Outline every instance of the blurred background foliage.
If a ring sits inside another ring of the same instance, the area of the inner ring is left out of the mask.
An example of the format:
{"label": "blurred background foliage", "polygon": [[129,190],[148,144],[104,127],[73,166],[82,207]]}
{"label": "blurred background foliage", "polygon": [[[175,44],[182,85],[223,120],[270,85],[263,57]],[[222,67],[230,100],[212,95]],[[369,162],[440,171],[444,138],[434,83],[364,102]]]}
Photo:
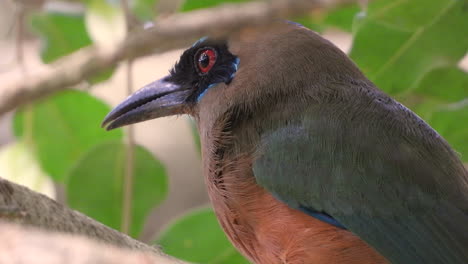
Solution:
{"label": "blurred background foliage", "polygon": [[[330,11],[318,11],[305,16],[290,19],[319,32],[331,29],[349,32],[354,37],[349,55],[376,85],[416,112],[444,137],[460,154],[464,162],[468,162],[468,74],[458,65],[468,51],[468,2],[463,0],[375,0],[367,4],[342,6]],[[0,150],[0,172],[47,194],[54,197],[53,182],[64,187],[65,199],[70,206],[116,229],[122,229],[122,206],[127,149],[124,142],[125,133],[121,130],[106,132],[98,125],[111,107],[85,91],[67,90],[18,110],[14,116],[13,126],[17,142]],[[34,10],[25,19],[30,30],[42,40],[41,60],[45,63],[50,63],[93,43],[101,46],[112,45],[124,39],[126,32],[125,15],[118,0],[89,0],[79,3],[78,7],[67,11],[42,8]],[[154,241],[162,246],[168,254],[189,261],[201,263],[248,263],[230,244],[221,230],[211,209],[205,208],[189,212],[175,220],[157,235]],[[165,199],[168,189],[168,182],[164,165],[142,146],[136,146],[133,160],[134,176],[132,190],[129,235],[139,238],[150,210],[157,206]],[[158,16],[158,0],[134,0],[129,2],[133,21],[137,23],[149,23]],[[244,2],[248,0],[184,0],[178,5],[177,12],[188,12],[195,9],[210,7],[227,2]],[[91,89],[95,83],[104,82],[113,75],[113,69],[88,81]],[[104,34],[93,29],[98,26],[107,29]],[[32,165],[25,168],[20,165],[25,162]]]}

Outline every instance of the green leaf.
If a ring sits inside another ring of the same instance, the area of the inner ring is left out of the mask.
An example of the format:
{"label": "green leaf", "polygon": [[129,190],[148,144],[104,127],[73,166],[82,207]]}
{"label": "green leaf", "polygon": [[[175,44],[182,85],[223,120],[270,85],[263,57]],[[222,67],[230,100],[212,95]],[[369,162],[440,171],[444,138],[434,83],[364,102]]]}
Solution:
{"label": "green leaf", "polygon": [[[444,12],[442,9],[446,8],[450,2],[454,3],[454,1],[448,0],[434,0],[429,3],[427,1],[417,0],[399,0],[395,1],[383,0],[371,1],[368,6],[369,14],[381,23],[386,25],[389,27],[409,30],[413,31],[418,29],[419,27],[427,25],[433,22],[435,18],[432,16],[439,15]],[[426,3],[426,5],[421,5],[422,3]]]}
{"label": "green leaf", "polygon": [[324,20],[324,24],[328,26],[330,26],[338,28],[347,32],[351,32],[354,19],[354,18],[359,11],[360,13],[360,8],[358,5],[354,4],[355,5],[350,5],[332,10],[328,12]]}
{"label": "green leaf", "polygon": [[247,2],[251,0],[226,0],[222,1],[216,0],[185,0],[183,5],[181,7],[181,11],[184,12],[199,9],[211,7],[221,4],[230,3],[236,3]]}
{"label": "green leaf", "polygon": [[102,82],[106,81],[112,77],[115,71],[116,67],[111,67],[113,68],[107,69],[95,75],[88,79],[89,83],[92,85]]}
{"label": "green leaf", "polygon": [[413,92],[420,94],[433,97],[448,102],[454,102],[458,101],[463,98],[468,98],[468,74],[462,70],[454,66],[449,67],[439,68],[428,73],[424,77],[419,83],[417,87]]}
{"label": "green leaf", "polygon": [[415,88],[421,78],[427,73],[437,68],[453,66],[465,55],[468,48],[468,35],[465,30],[468,26],[468,10],[464,1],[454,0],[434,0],[430,1],[422,0],[375,0],[370,4],[367,14],[360,14],[359,20],[356,24],[355,38],[351,52],[351,56],[372,81],[385,91],[392,94],[398,94]]}
{"label": "green leaf", "polygon": [[33,31],[39,35],[42,41],[41,57],[44,63],[49,63],[59,58],[83,47],[91,44],[91,40],[86,30],[83,14],[69,14],[54,12],[47,12],[32,15],[30,22]]}
{"label": "green leaf", "polygon": [[424,120],[429,120],[436,109],[437,109],[447,104],[446,103],[436,98],[427,97],[420,95],[412,93],[411,95],[406,95],[400,99],[396,99],[403,104],[408,107],[420,117]]}
{"label": "green leaf", "polygon": [[461,157],[464,162],[468,162],[468,122],[465,121],[468,120],[468,98],[463,101],[449,106],[434,112],[431,117],[428,121],[431,126],[446,139],[449,143],[455,150],[461,154]]}
{"label": "green leaf", "polygon": [[195,142],[195,146],[197,147],[198,153],[201,153],[201,144],[199,132],[197,126],[196,121],[191,118],[190,118],[189,122],[190,124],[192,135]]}
{"label": "green leaf", "polygon": [[302,16],[293,18],[292,21],[300,24],[307,28],[311,29],[317,32],[322,32],[331,27],[337,28],[349,32],[351,32],[352,27],[355,15],[360,11],[359,5],[349,5],[347,6],[338,8],[331,10],[326,13],[320,12],[316,12]]}
{"label": "green leaf", "polygon": [[114,3],[104,0],[89,0],[87,6],[85,20],[86,28],[93,42],[105,49],[114,47],[118,43],[122,42],[125,38],[127,29],[124,12],[118,2]]}
{"label": "green leaf", "polygon": [[292,19],[293,22],[298,23],[307,28],[313,30],[317,32],[323,32],[326,28],[326,27],[323,22],[323,17],[314,15],[306,15],[304,16],[296,17]]}
{"label": "green leaf", "polygon": [[[153,21],[156,16],[156,6],[159,0],[133,0],[129,2],[130,8],[131,13],[139,19],[143,21]],[[112,16],[115,12],[110,9],[121,9],[120,0],[86,0],[85,2],[89,11],[89,9],[93,9],[94,11],[102,14],[105,13]]]}
{"label": "green leaf", "polygon": [[[101,101],[85,92],[71,90],[67,90],[38,102],[31,106],[31,118],[25,118],[25,109],[16,112],[14,119],[14,128],[16,136],[21,137],[26,134],[30,133],[34,143],[38,158],[42,168],[56,181],[64,181],[66,173],[79,157],[93,146],[103,141],[122,138],[122,132],[119,130],[108,132],[101,128],[100,124],[105,115],[110,111],[109,107]],[[31,131],[25,131],[25,127],[30,127]]]}
{"label": "green leaf", "polygon": [[[125,145],[119,141],[113,141],[100,144],[89,151],[69,172],[69,179],[66,185],[67,200],[71,207],[80,211],[114,229],[120,229],[122,220],[123,186],[125,167]],[[130,235],[136,238],[140,234],[146,217],[152,208],[158,205],[165,197],[167,193],[167,180],[163,166],[146,150],[140,146],[136,146],[134,153],[134,169],[132,209]]]}
{"label": "green leaf", "polygon": [[165,253],[184,260],[197,263],[212,264],[240,264],[249,262],[239,254],[226,237],[218,222],[214,213],[211,209],[201,209],[189,213],[177,220],[164,230],[158,239],[157,244],[161,245]]}
{"label": "green leaf", "polygon": [[134,14],[140,19],[144,21],[153,21],[156,16],[156,5],[158,1],[159,0],[137,0],[133,1],[132,7],[131,7]]}
{"label": "green leaf", "polygon": [[17,141],[6,146],[0,149],[0,176],[5,179],[25,186],[37,192],[39,192],[53,199],[55,196],[55,191],[52,179],[41,170],[39,163],[38,163],[34,154],[29,146],[25,142]]}

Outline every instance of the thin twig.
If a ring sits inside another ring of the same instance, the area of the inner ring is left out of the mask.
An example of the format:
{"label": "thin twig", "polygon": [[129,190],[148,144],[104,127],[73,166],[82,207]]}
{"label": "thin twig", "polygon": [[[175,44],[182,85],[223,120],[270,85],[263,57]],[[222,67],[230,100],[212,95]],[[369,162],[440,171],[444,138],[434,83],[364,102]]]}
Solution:
{"label": "thin twig", "polygon": [[[16,28],[17,28],[18,21],[20,20],[20,13],[22,9],[17,5],[13,5],[12,10],[13,15],[12,17],[17,19],[12,19],[11,25],[7,27],[5,34],[6,35],[1,37],[7,38],[12,32],[14,33]],[[16,66],[17,60],[18,59],[14,57],[6,61],[4,57],[4,61],[0,64],[0,73],[5,72],[11,70],[11,68]],[[17,33],[15,42],[19,41],[18,40],[18,33],[16,30],[16,34]],[[16,44],[14,48],[15,50],[15,56],[17,53],[17,46]],[[7,1],[5,4],[8,3]]]}
{"label": "thin twig", "polygon": [[[16,22],[15,51],[15,56],[16,64],[19,68],[21,75],[23,79],[28,79],[28,69],[26,63],[24,54],[25,52],[25,20],[27,16],[27,10],[25,6],[21,4],[16,4],[17,12]],[[33,126],[34,118],[32,106],[31,104],[27,104],[24,110],[24,117],[23,121],[24,133],[23,140],[29,148],[33,146]]]}
{"label": "thin twig", "polygon": [[[125,145],[125,171],[123,185],[123,199],[122,218],[121,231],[128,234],[131,225],[132,215],[133,188],[134,168],[135,141],[134,136],[134,126],[129,126],[126,128]],[[132,88],[132,61],[130,60],[126,63],[127,69],[127,86],[128,94],[131,94]]]}
{"label": "thin twig", "polygon": [[[123,195],[122,216],[121,231],[128,234],[130,229],[132,218],[132,209],[133,191],[134,165],[134,150],[135,146],[134,131],[134,126],[130,126],[126,128],[125,147],[125,171],[123,185]],[[133,64],[132,59],[128,59],[126,63],[127,91],[127,95],[130,95],[133,91],[133,78],[132,69]],[[131,15],[129,7],[127,0],[122,0],[121,5],[125,16],[126,28],[126,34],[128,35],[131,30]]]}
{"label": "thin twig", "polygon": [[16,32],[15,47],[16,63],[19,67],[22,74],[22,78],[26,78],[27,72],[26,63],[25,65],[24,56],[24,20],[26,16],[26,12],[25,8],[21,5],[20,5],[16,8],[18,8],[18,13],[16,19]]}

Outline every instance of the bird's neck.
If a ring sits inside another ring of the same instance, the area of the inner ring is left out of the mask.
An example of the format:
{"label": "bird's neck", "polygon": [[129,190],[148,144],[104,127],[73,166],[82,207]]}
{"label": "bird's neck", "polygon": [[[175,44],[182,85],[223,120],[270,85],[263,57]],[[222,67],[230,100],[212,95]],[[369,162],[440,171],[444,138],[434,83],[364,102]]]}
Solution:
{"label": "bird's neck", "polygon": [[205,170],[205,176],[210,170],[210,161],[215,160],[222,162],[227,162],[247,153],[254,155],[258,152],[262,137],[280,128],[301,122],[307,109],[314,105],[326,105],[348,101],[355,104],[355,96],[372,97],[374,93],[381,93],[367,80],[355,80],[345,79],[341,80],[333,79],[321,81],[319,86],[313,83],[299,89],[297,87],[293,90],[277,90],[273,93],[267,89],[263,89],[264,93],[254,102],[249,102],[247,97],[238,104],[224,105],[212,104],[208,107],[200,109],[200,116],[197,120],[202,146],[202,151]]}

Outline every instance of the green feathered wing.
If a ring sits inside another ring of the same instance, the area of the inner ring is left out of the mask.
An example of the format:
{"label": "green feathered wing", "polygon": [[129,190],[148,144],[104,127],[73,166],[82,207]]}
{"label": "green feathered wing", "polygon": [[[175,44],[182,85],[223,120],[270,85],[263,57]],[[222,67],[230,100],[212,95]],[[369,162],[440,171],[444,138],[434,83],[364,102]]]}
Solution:
{"label": "green feathered wing", "polygon": [[468,179],[467,172],[458,157],[445,141],[423,121],[402,105],[392,100],[382,100],[376,99],[357,105],[346,103],[311,104],[297,119],[262,135],[258,156],[253,165],[254,174],[258,183],[293,208],[307,208],[329,214],[349,230],[359,236],[393,263],[425,264],[432,263],[468,263]]}

